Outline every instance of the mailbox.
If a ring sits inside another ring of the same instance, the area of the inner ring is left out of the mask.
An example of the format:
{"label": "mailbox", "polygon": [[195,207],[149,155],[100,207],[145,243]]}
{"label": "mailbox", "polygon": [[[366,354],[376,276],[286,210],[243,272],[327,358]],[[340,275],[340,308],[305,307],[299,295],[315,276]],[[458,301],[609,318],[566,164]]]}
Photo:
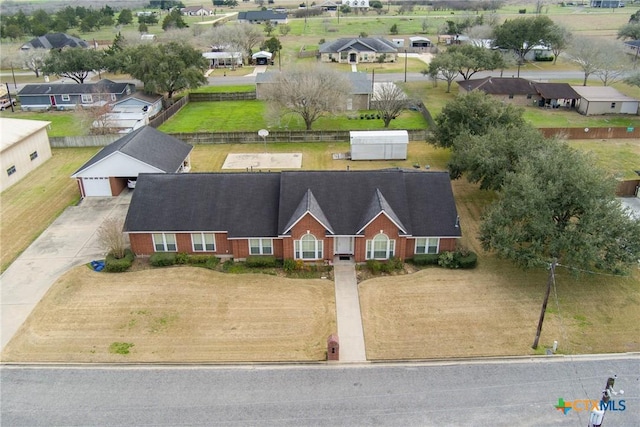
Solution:
{"label": "mailbox", "polygon": [[333,334],[328,337],[327,344],[327,360],[332,361],[339,361],[339,340],[337,334]]}

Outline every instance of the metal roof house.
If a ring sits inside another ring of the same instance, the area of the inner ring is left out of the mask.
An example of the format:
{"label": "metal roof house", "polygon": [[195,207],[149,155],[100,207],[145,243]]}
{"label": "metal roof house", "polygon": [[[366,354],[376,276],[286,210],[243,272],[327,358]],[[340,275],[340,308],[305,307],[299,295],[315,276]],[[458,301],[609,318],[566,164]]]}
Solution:
{"label": "metal roof house", "polygon": [[140,173],[178,173],[189,172],[190,168],[189,156],[194,147],[146,125],[134,131],[106,146],[76,171],[71,177],[77,180],[80,191],[82,197],[107,197],[119,195],[128,185],[130,181],[135,181]]}
{"label": "metal roof house", "polygon": [[139,255],[150,255],[156,252],[202,253],[224,258],[244,259],[252,255],[269,255],[281,259],[292,259],[314,262],[331,262],[335,256],[349,256],[356,262],[364,262],[369,259],[410,258],[415,254],[434,253],[453,249],[461,235],[450,179],[447,172],[430,172],[394,169],[371,171],[286,171],[274,173],[247,173],[145,174],[140,175],[125,221],[124,232],[128,234],[133,252]]}
{"label": "metal roof house", "polygon": [[575,91],[579,94],[581,98],[578,102],[577,109],[581,114],[588,115],[621,114],[629,114],[638,115],[639,100],[625,95],[614,88],[610,86],[572,86]]}
{"label": "metal roof house", "polygon": [[351,160],[405,160],[407,157],[407,151],[409,139],[407,130],[389,130],[387,131],[350,131],[350,140]]}
{"label": "metal roof house", "polygon": [[50,83],[25,85],[17,94],[21,104],[21,109],[26,111],[54,109],[59,110],[65,110],[74,109],[79,106],[84,107],[95,107],[115,102],[135,92],[135,85],[131,83],[116,83],[105,78],[95,83],[86,83],[82,84],[70,83],[54,84]]}
{"label": "metal roof house", "polygon": [[0,191],[3,191],[18,182],[30,172],[52,157],[47,130],[51,122],[8,118],[0,118],[0,160],[2,167],[0,182]]}

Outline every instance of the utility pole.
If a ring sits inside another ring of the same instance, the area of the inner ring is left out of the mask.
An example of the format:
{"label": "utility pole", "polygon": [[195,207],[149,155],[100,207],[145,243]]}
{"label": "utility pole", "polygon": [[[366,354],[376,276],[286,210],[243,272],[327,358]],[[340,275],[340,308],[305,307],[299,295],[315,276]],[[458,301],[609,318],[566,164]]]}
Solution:
{"label": "utility pole", "polygon": [[552,284],[555,279],[555,268],[557,264],[557,260],[554,258],[551,264],[547,283],[547,287],[546,292],[541,311],[538,325],[535,339],[532,347],[534,350],[537,349],[541,332],[550,293]]}
{"label": "utility pole", "polygon": [[407,50],[405,47],[404,52],[405,56],[404,67],[404,81],[406,84],[407,80]]}

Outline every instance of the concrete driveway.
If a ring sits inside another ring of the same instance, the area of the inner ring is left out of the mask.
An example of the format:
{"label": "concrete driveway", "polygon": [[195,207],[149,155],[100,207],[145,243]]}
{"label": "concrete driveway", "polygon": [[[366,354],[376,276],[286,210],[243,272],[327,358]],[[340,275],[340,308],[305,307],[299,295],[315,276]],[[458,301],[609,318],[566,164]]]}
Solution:
{"label": "concrete driveway", "polygon": [[131,198],[131,190],[119,196],[111,198],[86,198],[78,205],[67,208],[11,265],[0,277],[0,307],[1,313],[0,344],[3,349],[51,286],[60,276],[73,267],[83,264],[95,259],[103,259],[105,255],[97,240],[97,231],[104,220],[110,217],[125,218]]}

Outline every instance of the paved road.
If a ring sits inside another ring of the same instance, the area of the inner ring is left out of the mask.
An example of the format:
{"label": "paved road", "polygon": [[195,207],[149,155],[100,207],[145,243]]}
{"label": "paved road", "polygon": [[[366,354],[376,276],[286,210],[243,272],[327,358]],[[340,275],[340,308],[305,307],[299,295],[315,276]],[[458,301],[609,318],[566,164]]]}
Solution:
{"label": "paved road", "polygon": [[173,426],[229,425],[238,426],[528,426],[587,426],[587,412],[571,410],[565,415],[554,408],[561,396],[566,402],[578,399],[598,399],[608,376],[618,374],[615,389],[624,389],[625,411],[608,411],[603,426],[640,426],[640,358],[638,354],[595,357],[526,359],[513,361],[448,362],[383,365],[347,365],[202,367],[109,366],[101,367],[44,367],[4,366],[0,371],[2,405],[0,414],[3,426]]}

